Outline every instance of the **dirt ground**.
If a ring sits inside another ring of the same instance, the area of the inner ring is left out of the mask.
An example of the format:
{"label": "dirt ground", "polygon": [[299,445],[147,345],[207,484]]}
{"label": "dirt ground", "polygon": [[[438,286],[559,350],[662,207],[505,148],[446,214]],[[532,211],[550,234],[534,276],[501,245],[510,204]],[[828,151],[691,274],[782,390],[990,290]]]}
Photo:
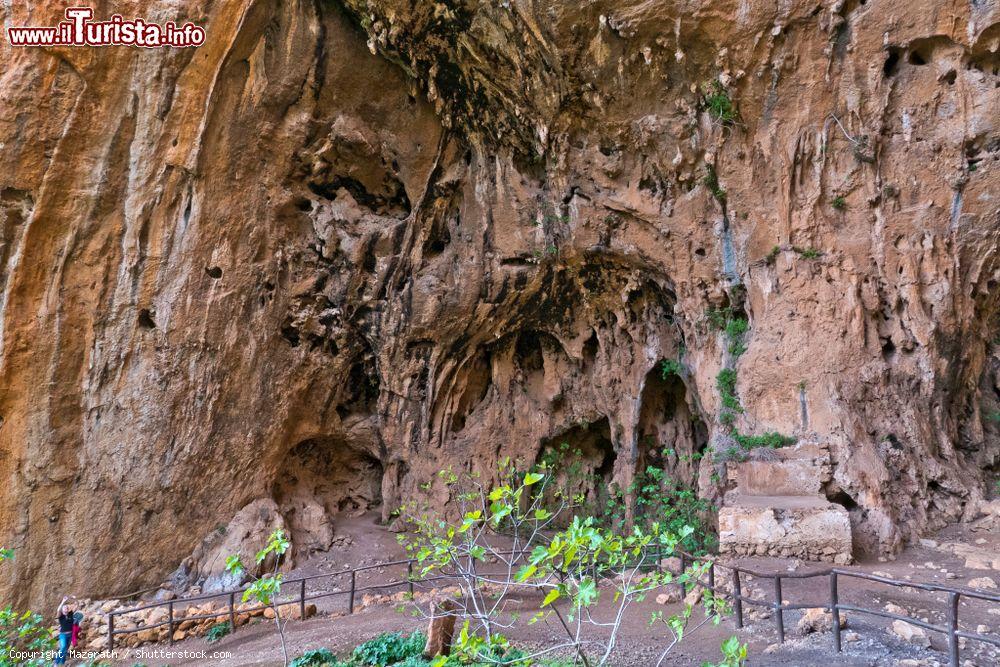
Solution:
{"label": "dirt ground", "polygon": [[[795,628],[802,612],[785,612],[786,642],[778,645],[775,619],[770,610],[747,607],[746,627],[737,632],[732,617],[717,627],[709,624],[686,638],[661,664],[686,667],[720,659],[719,644],[735,632],[750,646],[749,666],[903,666],[947,664],[944,636],[931,633],[931,650],[908,644],[889,631],[887,620],[848,612],[842,654],[834,653],[829,631],[799,636]],[[354,615],[347,615],[347,596],[339,594],[317,600],[319,615],[305,621],[290,621],[286,630],[291,657],[308,650],[323,647],[343,655],[356,645],[383,632],[426,629],[411,605],[384,599],[401,588],[387,590],[368,591],[370,605],[363,605],[359,597]],[[200,637],[147,649],[147,654],[130,656],[117,664],[176,665],[281,665],[281,652],[273,622],[260,620],[211,645]],[[855,569],[916,582],[963,586],[972,578],[987,576],[1000,582],[1000,572],[966,568],[964,559],[936,548],[944,542],[980,542],[979,547],[996,553],[1000,548],[1000,536],[994,533],[971,533],[968,528],[953,526],[925,545],[911,547],[893,561],[859,563]],[[288,577],[334,573],[403,556],[394,534],[375,523],[373,516],[339,519],[337,526],[339,543],[327,553],[318,554],[289,573]],[[945,595],[840,578],[840,602],[880,610],[888,603],[899,605],[918,618],[944,623]],[[620,636],[620,648],[611,664],[623,666],[655,665],[666,642],[666,630],[648,624],[652,612],[677,613],[683,604],[659,605],[651,598],[634,606]],[[964,600],[960,609],[961,629],[973,632],[984,624],[995,637],[1000,638],[1000,605]],[[785,580],[783,598],[788,602],[824,604],[829,598],[829,581],[826,576],[796,581]],[[510,637],[522,647],[542,647],[559,639],[561,631],[554,621],[521,626]],[[740,564],[762,572],[805,572],[824,569],[820,564],[769,558],[741,559]],[[1000,664],[1000,650],[971,640],[965,644],[961,654],[964,667],[994,667]],[[374,569],[358,575],[358,589],[397,580],[406,574],[404,567]],[[347,592],[350,577],[340,575],[309,581],[308,594]],[[770,579],[751,579],[745,583],[744,593],[765,601],[773,600],[773,585]],[[538,609],[538,600],[520,599],[519,610],[529,614]],[[607,603],[600,604],[598,614],[607,612]]]}

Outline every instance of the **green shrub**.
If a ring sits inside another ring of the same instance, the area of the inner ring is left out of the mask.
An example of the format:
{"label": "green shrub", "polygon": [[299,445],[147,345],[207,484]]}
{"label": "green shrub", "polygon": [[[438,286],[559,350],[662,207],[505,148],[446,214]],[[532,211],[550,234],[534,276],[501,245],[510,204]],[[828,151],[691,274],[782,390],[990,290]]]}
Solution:
{"label": "green shrub", "polygon": [[741,356],[746,350],[746,346],[744,342],[744,336],[749,329],[749,324],[747,319],[743,317],[734,317],[729,319],[726,323],[724,331],[728,342],[728,350],[731,355],[735,357]]}
{"label": "green shrub", "polygon": [[710,86],[710,90],[703,95],[703,108],[707,110],[711,118],[715,121],[727,126],[735,124],[738,117],[737,111],[735,105],[721,84],[717,81],[713,81]]}
{"label": "green shrub", "polygon": [[741,413],[743,409],[736,394],[736,389],[737,375],[735,369],[722,369],[718,374],[716,380],[716,386],[719,391],[721,400],[724,407],[734,412]]}
{"label": "green shrub", "polygon": [[841,196],[835,196],[831,201],[831,205],[834,209],[838,210],[842,210],[846,209],[846,201],[845,197]]}
{"label": "green shrub", "polygon": [[[653,466],[648,466],[645,471],[639,472],[630,488],[635,494],[635,519],[639,525],[648,526],[657,521],[670,532],[682,535],[686,526],[692,527],[693,531],[683,537],[680,543],[684,550],[698,554],[703,553],[714,544],[715,539],[709,526],[704,517],[712,508],[709,502],[667,475],[663,469]],[[698,459],[701,455],[694,455],[691,459]]]}
{"label": "green shrub", "polygon": [[417,631],[405,637],[400,633],[384,633],[356,647],[353,652],[352,657],[357,662],[375,667],[383,667],[395,664],[411,657],[419,656],[422,652],[427,640],[425,633]]}
{"label": "green shrub", "polygon": [[416,656],[411,656],[400,662],[394,664],[392,667],[430,667],[432,663],[420,655],[414,655]]}
{"label": "green shrub", "polygon": [[770,252],[765,256],[764,260],[767,265],[774,265],[781,251],[779,246],[775,244],[772,248]]}
{"label": "green shrub", "polygon": [[227,622],[212,626],[205,634],[205,638],[208,643],[213,643],[218,641],[229,634],[232,629],[229,623]]}
{"label": "green shrub", "polygon": [[802,258],[807,259],[815,259],[821,256],[822,252],[814,248],[803,248],[795,247],[794,249]]}
{"label": "green shrub", "polygon": [[[41,615],[30,611],[21,613],[15,612],[10,606],[0,610],[0,666],[14,665],[35,666],[39,667],[50,664],[48,660],[43,659],[44,652],[56,650],[56,641]],[[10,653],[16,651],[38,654],[38,658],[29,658],[16,662],[11,662]]]}
{"label": "green shrub", "polygon": [[794,444],[797,440],[795,437],[787,436],[774,432],[767,432],[761,435],[747,436],[734,431],[732,436],[742,449],[747,450],[763,447],[775,449]]}
{"label": "green shrub", "polygon": [[680,376],[683,368],[679,361],[672,359],[664,359],[660,365],[662,379],[665,380],[674,375]]}
{"label": "green shrub", "polygon": [[339,667],[343,665],[346,667],[346,663],[341,663],[331,651],[325,648],[305,651],[302,655],[296,658],[290,663],[289,667]]}

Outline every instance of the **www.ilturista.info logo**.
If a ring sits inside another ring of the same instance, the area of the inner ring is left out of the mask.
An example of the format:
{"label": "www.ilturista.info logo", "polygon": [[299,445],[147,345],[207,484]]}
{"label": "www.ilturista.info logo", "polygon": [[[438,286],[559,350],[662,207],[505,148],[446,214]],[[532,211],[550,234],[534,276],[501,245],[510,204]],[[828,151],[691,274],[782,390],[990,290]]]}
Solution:
{"label": "www.ilturista.info logo", "polygon": [[106,21],[91,21],[93,9],[85,7],[72,7],[65,10],[66,20],[53,27],[26,26],[20,27],[7,27],[9,42],[14,46],[132,46],[148,48],[167,47],[199,47],[205,40],[205,30],[189,22],[180,27],[171,21],[162,25],[148,22],[140,18],[126,19],[116,14]]}

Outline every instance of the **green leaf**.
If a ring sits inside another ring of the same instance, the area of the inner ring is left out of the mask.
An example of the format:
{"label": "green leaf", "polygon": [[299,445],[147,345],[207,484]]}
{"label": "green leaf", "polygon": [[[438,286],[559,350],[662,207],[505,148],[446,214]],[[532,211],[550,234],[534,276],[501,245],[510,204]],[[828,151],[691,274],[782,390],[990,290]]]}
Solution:
{"label": "green leaf", "polygon": [[524,480],[524,486],[530,486],[540,481],[544,478],[544,474],[534,473],[526,473]]}
{"label": "green leaf", "polygon": [[522,567],[518,572],[516,576],[516,581],[523,582],[532,576],[537,570],[537,566],[529,564]]}
{"label": "green leaf", "polygon": [[577,596],[579,601],[582,606],[589,606],[596,602],[598,595],[597,586],[594,580],[589,578],[585,578],[579,583]]}
{"label": "green leaf", "polygon": [[559,598],[561,594],[558,588],[554,588],[547,594],[542,603],[541,607],[546,607]]}
{"label": "green leaf", "polygon": [[238,575],[243,573],[244,569],[240,559],[240,555],[231,555],[226,558],[225,565],[225,571],[234,575]]}

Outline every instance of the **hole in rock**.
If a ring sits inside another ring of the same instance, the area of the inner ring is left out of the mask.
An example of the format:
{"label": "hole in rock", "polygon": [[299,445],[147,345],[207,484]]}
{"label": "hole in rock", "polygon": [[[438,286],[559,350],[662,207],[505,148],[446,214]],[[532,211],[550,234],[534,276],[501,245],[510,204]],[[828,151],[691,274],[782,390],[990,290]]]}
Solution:
{"label": "hole in rock", "polygon": [[896,347],[890,338],[887,337],[882,339],[882,346],[881,348],[883,359],[890,362],[895,358]]}
{"label": "hole in rock", "polygon": [[489,353],[484,349],[480,349],[476,355],[466,366],[462,371],[462,377],[460,381],[464,386],[459,401],[452,418],[452,431],[458,432],[464,429],[468,415],[479,405],[486,396],[491,385],[492,378],[491,359]]}
{"label": "hole in rock", "polygon": [[554,437],[543,441],[537,459],[538,463],[545,463],[552,472],[552,479],[546,490],[550,505],[555,505],[557,493],[567,500],[581,498],[583,506],[577,513],[583,515],[598,515],[605,510],[611,493],[611,483],[616,455],[611,439],[609,420],[605,417],[593,423],[582,422]]}
{"label": "hole in rock", "polygon": [[582,351],[584,363],[585,367],[590,368],[592,367],[600,348],[597,332],[592,330],[590,336],[584,343]]}
{"label": "hole in rock", "polygon": [[647,375],[642,393],[638,429],[639,456],[636,472],[643,472],[649,467],[659,468],[676,482],[689,488],[694,486],[698,468],[698,460],[708,444],[708,431],[703,421],[692,411],[688,402],[687,389],[680,377],[675,374],[663,375],[660,365],[656,365]]}
{"label": "hole in rock", "polygon": [[140,309],[138,316],[138,324],[141,328],[148,329],[156,329],[156,324],[152,312],[148,309]]}
{"label": "hole in rock", "polygon": [[890,48],[887,56],[883,64],[883,72],[885,76],[889,77],[893,76],[897,73],[900,56],[900,51],[895,48]]}
{"label": "hole in rock", "polygon": [[840,505],[849,511],[858,509],[859,505],[857,503],[851,496],[842,489],[839,489],[833,492],[827,491],[826,496],[829,501]]}
{"label": "hole in rock", "polygon": [[208,267],[205,269],[208,276],[214,279],[218,279],[222,277],[223,273],[222,269],[216,265],[212,267]]}
{"label": "hole in rock", "polygon": [[339,437],[322,437],[303,441],[290,450],[274,482],[273,496],[289,526],[297,553],[329,550],[334,534],[333,517],[339,514],[358,516],[382,505],[383,466],[379,460],[364,450]]}

